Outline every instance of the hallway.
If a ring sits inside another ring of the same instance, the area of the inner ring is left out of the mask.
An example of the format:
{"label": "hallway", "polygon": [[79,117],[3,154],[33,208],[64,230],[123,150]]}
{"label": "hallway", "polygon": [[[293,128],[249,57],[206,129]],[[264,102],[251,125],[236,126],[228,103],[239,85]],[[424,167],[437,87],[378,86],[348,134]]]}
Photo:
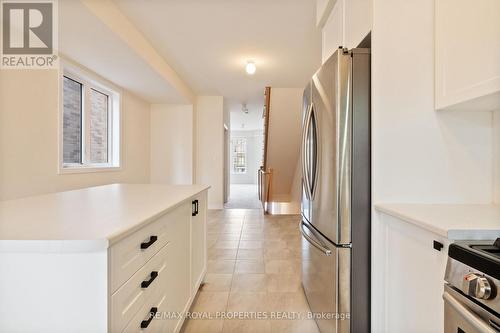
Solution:
{"label": "hallway", "polygon": [[[261,210],[246,210],[234,209],[228,210],[209,211],[208,220],[208,271],[203,285],[190,311],[195,312],[209,312],[215,317],[216,313],[228,315],[237,312],[244,316],[251,316],[250,319],[233,318],[229,319],[213,318],[208,320],[202,319],[186,320],[183,329],[184,333],[201,332],[205,333],[216,332],[257,332],[261,333],[272,332],[293,332],[314,333],[318,332],[315,322],[311,320],[296,320],[305,317],[310,311],[301,286],[301,239],[298,227],[299,216],[264,216]],[[273,315],[289,316],[288,318],[272,319]]]}
{"label": "hallway", "polygon": [[261,209],[262,207],[258,197],[258,188],[257,184],[230,184],[230,193],[228,202],[224,206],[225,209]]}

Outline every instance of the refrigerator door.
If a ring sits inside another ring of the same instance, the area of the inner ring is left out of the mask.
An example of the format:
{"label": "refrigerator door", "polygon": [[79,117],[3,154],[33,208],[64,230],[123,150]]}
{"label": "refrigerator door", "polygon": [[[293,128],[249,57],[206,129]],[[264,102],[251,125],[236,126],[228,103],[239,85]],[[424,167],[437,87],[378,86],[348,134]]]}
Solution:
{"label": "refrigerator door", "polygon": [[351,249],[335,246],[317,232],[310,224],[303,220],[300,226],[302,234],[302,283],[306,297],[315,320],[321,333],[339,333],[350,332],[350,265]]}
{"label": "refrigerator door", "polygon": [[309,221],[324,236],[337,245],[351,243],[351,201],[351,165],[352,135],[351,84],[351,56],[339,48],[313,77],[311,90],[312,100],[312,108],[309,132],[314,134],[311,145],[305,145],[306,157],[310,156],[315,160],[308,163],[311,167],[309,178],[311,193],[309,203],[311,212]]}

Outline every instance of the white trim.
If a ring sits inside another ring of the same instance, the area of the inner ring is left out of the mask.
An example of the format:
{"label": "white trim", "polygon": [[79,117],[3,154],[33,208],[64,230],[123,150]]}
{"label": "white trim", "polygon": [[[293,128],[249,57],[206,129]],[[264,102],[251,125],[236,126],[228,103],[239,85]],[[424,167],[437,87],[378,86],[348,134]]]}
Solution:
{"label": "white trim", "polygon": [[[87,173],[95,172],[116,171],[122,170],[122,160],[121,156],[122,146],[121,102],[122,102],[120,89],[113,84],[76,64],[61,58],[61,65],[59,75],[59,105],[58,128],[58,174]],[[108,163],[91,164],[87,159],[89,154],[89,142],[90,138],[87,134],[90,130],[90,123],[85,111],[82,113],[82,164],[65,164],[63,152],[63,117],[64,119],[63,79],[65,76],[82,84],[83,88],[82,97],[82,109],[86,110],[90,102],[90,91],[93,89],[108,96]]]}

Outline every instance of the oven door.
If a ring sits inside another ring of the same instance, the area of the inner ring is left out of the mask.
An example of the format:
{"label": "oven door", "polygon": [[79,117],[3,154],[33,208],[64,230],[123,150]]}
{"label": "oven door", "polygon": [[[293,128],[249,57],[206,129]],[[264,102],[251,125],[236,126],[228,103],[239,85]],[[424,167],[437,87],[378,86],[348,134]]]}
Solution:
{"label": "oven door", "polygon": [[444,333],[500,333],[500,318],[468,299],[467,297],[453,289],[446,284],[443,296],[444,302]]}

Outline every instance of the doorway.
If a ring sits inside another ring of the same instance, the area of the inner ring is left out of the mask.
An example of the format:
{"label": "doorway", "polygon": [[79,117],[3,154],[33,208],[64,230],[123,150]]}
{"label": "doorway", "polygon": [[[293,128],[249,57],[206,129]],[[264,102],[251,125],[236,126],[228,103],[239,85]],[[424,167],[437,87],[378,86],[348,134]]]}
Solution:
{"label": "doorway", "polygon": [[258,196],[258,171],[262,164],[263,150],[263,125],[261,109],[257,106],[253,108],[245,106],[242,109],[231,112],[231,123],[229,143],[229,179],[230,185],[228,201],[224,204],[226,209],[261,209],[262,205]]}

